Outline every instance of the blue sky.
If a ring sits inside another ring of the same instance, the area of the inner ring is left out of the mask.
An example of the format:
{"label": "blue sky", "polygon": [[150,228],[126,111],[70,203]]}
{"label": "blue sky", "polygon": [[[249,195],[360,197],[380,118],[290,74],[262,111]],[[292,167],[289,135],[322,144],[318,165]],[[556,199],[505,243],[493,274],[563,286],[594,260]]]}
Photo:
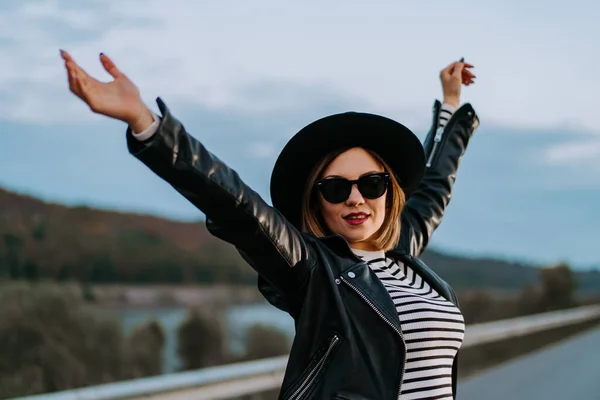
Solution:
{"label": "blue sky", "polygon": [[149,105],[156,109],[154,99],[160,95],[187,128],[211,150],[236,169],[246,181],[268,200],[268,179],[278,151],[297,130],[314,119],[333,112],[355,110],[380,113],[402,121],[424,139],[434,99],[440,97],[439,69],[463,56],[474,65],[478,83],[464,90],[463,101],[472,102],[482,122],[460,166],[454,198],[431,246],[466,255],[488,255],[547,264],[565,260],[581,268],[600,265],[599,239],[600,235],[600,129],[597,125],[600,30],[595,19],[600,13],[598,2],[508,1],[500,3],[469,1],[441,2],[344,1],[284,3],[273,0],[203,2],[190,0],[151,1],[51,1],[0,2],[0,55],[3,63],[0,83],[0,186],[59,202],[156,214],[190,221],[203,216],[126,152],[123,124],[94,115],[68,91],[58,48],[65,48],[93,75],[108,80],[96,57],[103,50],[136,82]]}

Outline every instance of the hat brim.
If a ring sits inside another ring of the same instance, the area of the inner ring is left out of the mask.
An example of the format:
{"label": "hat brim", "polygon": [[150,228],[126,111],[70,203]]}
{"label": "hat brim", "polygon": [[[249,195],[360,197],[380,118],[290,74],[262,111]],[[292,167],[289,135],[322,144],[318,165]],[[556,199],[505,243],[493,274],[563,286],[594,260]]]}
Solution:
{"label": "hat brim", "polygon": [[420,140],[412,131],[397,121],[375,114],[352,112],[346,112],[325,117],[306,126],[290,139],[278,157],[272,173],[270,185],[271,199],[274,207],[295,226],[299,228],[301,224],[301,205],[308,176],[316,164],[332,151],[344,148],[361,147],[375,152],[388,164],[398,180],[407,197],[420,185],[425,169],[425,153]]}

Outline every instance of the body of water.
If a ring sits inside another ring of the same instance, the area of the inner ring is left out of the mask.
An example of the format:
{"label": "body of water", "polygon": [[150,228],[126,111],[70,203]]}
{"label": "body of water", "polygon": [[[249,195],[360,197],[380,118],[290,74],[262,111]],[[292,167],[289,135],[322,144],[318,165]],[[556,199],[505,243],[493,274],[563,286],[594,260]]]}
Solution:
{"label": "body of water", "polygon": [[[293,320],[289,315],[266,303],[254,304],[231,307],[225,315],[224,322],[226,326],[230,347],[233,352],[239,354],[243,352],[246,332],[253,324],[260,324],[276,328],[287,334],[290,339],[294,337],[295,331]],[[148,321],[155,320],[161,324],[165,333],[165,345],[163,351],[164,373],[174,372],[179,369],[180,364],[177,352],[177,328],[186,318],[188,309],[183,307],[165,307],[153,309],[140,308],[132,309],[114,309],[115,313],[121,321],[125,334],[131,332],[135,327]]]}

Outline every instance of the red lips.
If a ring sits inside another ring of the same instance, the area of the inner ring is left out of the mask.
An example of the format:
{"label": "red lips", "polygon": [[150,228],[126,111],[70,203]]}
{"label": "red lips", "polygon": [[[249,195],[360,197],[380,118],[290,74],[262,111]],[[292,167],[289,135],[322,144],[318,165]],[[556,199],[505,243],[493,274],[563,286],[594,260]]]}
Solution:
{"label": "red lips", "polygon": [[365,218],[369,216],[369,214],[363,212],[360,212],[356,213],[350,213],[343,217],[345,219],[352,219],[361,218]]}
{"label": "red lips", "polygon": [[368,220],[369,216],[369,214],[363,212],[360,212],[356,213],[351,213],[343,217],[349,225],[354,225],[354,226],[363,224],[364,222]]}

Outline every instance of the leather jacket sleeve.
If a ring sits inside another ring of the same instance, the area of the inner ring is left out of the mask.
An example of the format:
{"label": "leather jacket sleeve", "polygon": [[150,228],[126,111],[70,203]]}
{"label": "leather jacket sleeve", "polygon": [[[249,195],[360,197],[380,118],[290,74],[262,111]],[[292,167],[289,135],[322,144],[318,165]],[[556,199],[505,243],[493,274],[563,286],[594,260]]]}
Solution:
{"label": "leather jacket sleeve", "polygon": [[205,148],[201,143],[189,134],[184,127],[170,112],[159,97],[157,103],[163,116],[157,131],[149,140],[142,142],[132,136],[130,128],[127,132],[127,142],[129,151],[206,215],[207,227],[212,234],[234,245],[245,259],[272,287],[285,297],[290,290],[297,291],[306,278],[311,262],[308,245],[301,234],[282,216],[241,180],[238,174]]}
{"label": "leather jacket sleeve", "polygon": [[433,122],[424,144],[427,162],[425,174],[420,186],[407,200],[401,216],[401,235],[398,251],[418,257],[426,248],[434,231],[439,225],[450,201],[458,167],[461,158],[465,152],[470,139],[479,125],[479,120],[472,106],[468,103],[463,105],[456,111],[443,129],[437,129],[441,103],[436,100],[434,104]]}

